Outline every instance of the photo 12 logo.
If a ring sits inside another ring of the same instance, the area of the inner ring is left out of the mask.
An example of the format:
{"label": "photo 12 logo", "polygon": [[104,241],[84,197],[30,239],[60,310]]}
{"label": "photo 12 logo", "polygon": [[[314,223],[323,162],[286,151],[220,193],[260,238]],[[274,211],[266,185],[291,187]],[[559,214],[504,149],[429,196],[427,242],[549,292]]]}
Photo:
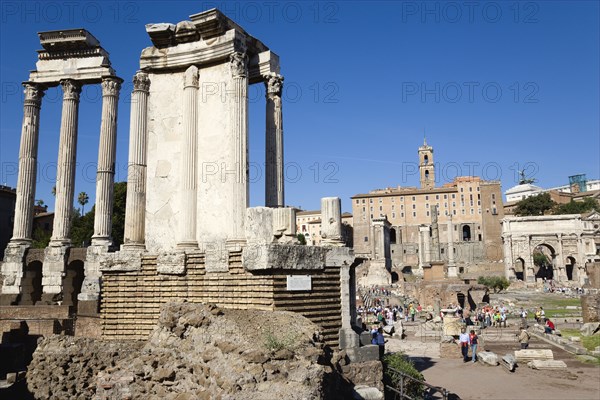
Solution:
{"label": "photo 12 logo", "polygon": [[461,82],[423,82],[408,81],[401,84],[401,99],[402,103],[414,102],[429,103],[474,103],[478,102],[493,103],[497,103],[504,100],[516,103],[530,104],[539,103],[539,93],[540,89],[537,83],[532,81],[524,82],[515,81],[508,84],[504,84],[492,81],[484,82],[473,81]]}
{"label": "photo 12 logo", "polygon": [[403,1],[401,8],[401,23],[444,23],[448,24],[461,23],[473,24],[478,23],[497,23],[503,20],[519,23],[529,24],[539,22],[539,16],[540,6],[538,2],[512,1],[514,2],[474,1]]}

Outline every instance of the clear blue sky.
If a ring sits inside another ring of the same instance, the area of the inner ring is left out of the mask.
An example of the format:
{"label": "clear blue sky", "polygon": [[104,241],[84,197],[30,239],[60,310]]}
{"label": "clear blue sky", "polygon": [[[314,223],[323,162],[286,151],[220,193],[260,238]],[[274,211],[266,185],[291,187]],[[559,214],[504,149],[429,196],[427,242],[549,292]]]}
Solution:
{"label": "clear blue sky", "polygon": [[[417,149],[426,133],[428,143],[434,146],[440,186],[457,175],[477,175],[502,181],[503,192],[517,183],[516,171],[523,168],[542,188],[567,184],[569,175],[584,173],[591,179],[600,179],[599,74],[599,3],[595,1],[498,1],[494,2],[350,1],[339,2],[107,1],[85,2],[1,1],[0,183],[16,187],[20,131],[23,111],[21,83],[35,67],[40,31],[84,27],[97,37],[109,53],[114,68],[126,82],[119,108],[117,180],[126,180],[131,79],[138,67],[140,51],[151,44],[143,26],[147,23],[165,22],[176,23],[215,5],[279,55],[285,81],[284,106],[285,154],[287,167],[286,204],[316,209],[322,196],[341,196],[345,212],[351,209],[349,197],[378,187],[419,185],[416,173]],[[89,86],[83,91],[80,114],[76,192],[87,191],[93,204],[100,120],[101,98],[99,86]],[[61,104],[61,92],[54,88],[47,93],[42,106],[37,197],[53,207],[52,187],[55,179]],[[257,85],[250,88],[250,162],[264,163],[264,87]],[[251,183],[251,205],[264,204],[264,181],[258,178]]]}

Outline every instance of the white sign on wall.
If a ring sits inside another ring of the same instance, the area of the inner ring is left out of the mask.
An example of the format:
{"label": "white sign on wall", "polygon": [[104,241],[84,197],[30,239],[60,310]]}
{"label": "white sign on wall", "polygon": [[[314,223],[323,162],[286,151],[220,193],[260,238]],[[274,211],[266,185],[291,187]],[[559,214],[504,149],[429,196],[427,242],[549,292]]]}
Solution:
{"label": "white sign on wall", "polygon": [[287,291],[297,291],[312,290],[312,277],[309,275],[287,275]]}

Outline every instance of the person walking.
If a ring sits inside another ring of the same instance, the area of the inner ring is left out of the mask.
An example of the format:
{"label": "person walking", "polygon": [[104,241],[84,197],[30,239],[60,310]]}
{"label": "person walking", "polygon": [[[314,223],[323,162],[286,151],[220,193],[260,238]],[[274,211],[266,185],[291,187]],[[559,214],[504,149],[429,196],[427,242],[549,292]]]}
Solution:
{"label": "person walking", "polygon": [[472,355],[472,361],[475,362],[477,361],[477,357],[476,352],[477,354],[478,341],[478,337],[474,330],[471,330],[470,333],[469,338],[469,342],[471,347]]}
{"label": "person walking", "polygon": [[463,357],[463,361],[466,362],[469,360],[468,354],[470,342],[470,338],[469,334],[466,333],[466,329],[463,327],[459,336],[459,344],[461,349],[461,353]]}
{"label": "person walking", "polygon": [[529,344],[530,336],[530,335],[527,331],[523,326],[520,326],[520,331],[518,335],[518,340],[520,344],[521,349],[527,349]]}

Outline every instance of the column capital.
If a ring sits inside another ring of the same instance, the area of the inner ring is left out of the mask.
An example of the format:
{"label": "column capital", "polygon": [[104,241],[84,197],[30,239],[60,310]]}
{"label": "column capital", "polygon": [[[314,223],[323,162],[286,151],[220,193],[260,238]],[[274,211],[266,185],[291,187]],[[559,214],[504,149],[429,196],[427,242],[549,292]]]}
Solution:
{"label": "column capital", "polygon": [[239,52],[235,52],[230,55],[230,63],[231,73],[233,77],[248,77],[248,66],[247,68],[248,58],[246,53]]}
{"label": "column capital", "polygon": [[133,76],[134,91],[139,91],[148,92],[149,90],[150,84],[150,80],[148,74],[144,72],[140,71],[139,71]]}
{"label": "column capital", "polygon": [[32,82],[23,82],[25,98],[24,102],[26,106],[27,105],[40,106],[42,98],[45,94],[46,87],[40,84]]}
{"label": "column capital", "polygon": [[271,73],[264,75],[266,90],[266,95],[268,96],[272,95],[281,96],[284,78],[283,76],[275,73]]}
{"label": "column capital", "polygon": [[109,77],[103,78],[101,85],[102,87],[102,96],[119,96],[119,92],[122,84],[122,79],[115,77]]}
{"label": "column capital", "polygon": [[60,82],[63,90],[63,100],[74,100],[79,101],[79,96],[81,92],[81,84],[71,79],[67,79]]}
{"label": "column capital", "polygon": [[191,87],[198,88],[199,82],[199,72],[198,68],[194,65],[192,65],[185,71],[184,78],[184,88]]}

